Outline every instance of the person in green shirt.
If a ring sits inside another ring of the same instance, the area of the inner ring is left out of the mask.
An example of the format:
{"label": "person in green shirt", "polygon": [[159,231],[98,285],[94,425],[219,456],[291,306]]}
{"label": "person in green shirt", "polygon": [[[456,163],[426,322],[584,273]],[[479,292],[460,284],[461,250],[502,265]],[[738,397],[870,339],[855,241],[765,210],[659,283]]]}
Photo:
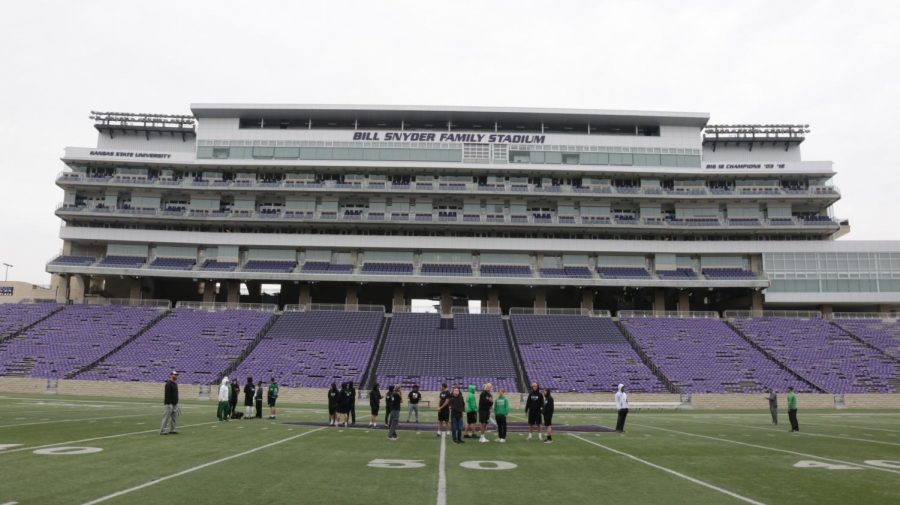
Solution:
{"label": "person in green shirt", "polygon": [[791,432],[799,432],[799,427],[797,417],[797,399],[796,394],[793,387],[788,387],[787,399],[788,413],[789,418],[791,426]]}
{"label": "person in green shirt", "polygon": [[509,412],[509,401],[506,395],[503,387],[498,387],[498,396],[495,402],[494,410],[498,431],[498,437],[497,441],[500,443],[505,443],[507,431],[507,416]]}
{"label": "person in green shirt", "polygon": [[279,391],[279,387],[273,376],[268,387],[267,402],[270,409],[270,414],[269,419],[276,419],[276,403],[278,396]]}
{"label": "person in green shirt", "polygon": [[473,438],[477,421],[478,401],[475,393],[476,389],[475,385],[469,385],[466,397],[466,418],[467,424],[464,438]]}

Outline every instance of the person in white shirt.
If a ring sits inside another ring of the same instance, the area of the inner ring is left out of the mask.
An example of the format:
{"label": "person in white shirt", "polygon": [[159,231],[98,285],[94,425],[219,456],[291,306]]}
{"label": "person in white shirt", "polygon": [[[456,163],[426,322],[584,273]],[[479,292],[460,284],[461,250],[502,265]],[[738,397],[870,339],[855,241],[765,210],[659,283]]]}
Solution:
{"label": "person in white shirt", "polygon": [[616,432],[623,433],[625,421],[628,413],[628,402],[627,395],[624,384],[619,384],[617,392],[615,394],[615,400],[618,416],[616,426]]}
{"label": "person in white shirt", "polygon": [[218,394],[218,402],[217,417],[219,421],[228,421],[230,414],[229,398],[230,392],[229,380],[226,375],[222,380]]}

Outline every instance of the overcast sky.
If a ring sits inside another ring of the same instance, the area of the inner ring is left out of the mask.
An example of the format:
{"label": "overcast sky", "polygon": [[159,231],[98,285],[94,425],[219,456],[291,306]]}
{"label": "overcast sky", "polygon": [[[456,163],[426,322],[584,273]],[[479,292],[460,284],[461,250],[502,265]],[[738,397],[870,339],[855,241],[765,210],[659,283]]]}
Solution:
{"label": "overcast sky", "polygon": [[805,160],[834,160],[843,197],[834,214],[851,220],[851,240],[900,239],[900,179],[896,120],[900,115],[900,1],[658,1],[465,1],[267,2],[187,1],[30,1],[6,5],[0,23],[0,207],[0,262],[11,263],[10,279],[49,285],[45,263],[60,251],[59,220],[52,214],[63,193],[54,183],[64,146],[94,146],[97,134],[88,118],[89,110],[189,113],[190,102],[465,105],[695,111],[711,113],[711,123],[809,123],[812,131],[802,148]]}

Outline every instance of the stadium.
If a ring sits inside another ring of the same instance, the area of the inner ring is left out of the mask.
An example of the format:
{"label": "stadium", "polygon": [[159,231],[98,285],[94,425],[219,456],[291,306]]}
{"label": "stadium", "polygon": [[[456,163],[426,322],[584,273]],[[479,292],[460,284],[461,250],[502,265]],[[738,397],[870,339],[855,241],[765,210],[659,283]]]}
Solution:
{"label": "stadium", "polygon": [[[189,115],[91,111],[97,145],[65,148],[59,177],[62,250],[48,260],[49,290],[4,281],[0,309],[0,399],[14,418],[0,425],[0,466],[12,477],[48,471],[60,476],[55,486],[38,490],[10,478],[0,489],[0,503],[148,503],[166,500],[214,501],[218,466],[256,465],[261,487],[242,501],[366,503],[402,487],[397,503],[459,503],[480,498],[473,490],[509,478],[508,501],[537,497],[586,503],[592,494],[627,503],[772,503],[782,501],[778,486],[802,487],[793,503],[886,503],[898,501],[900,378],[900,242],[839,240],[851,227],[831,210],[840,197],[832,161],[802,159],[801,147],[811,128],[802,124],[714,124],[707,113],[482,107],[193,104]],[[465,452],[434,436],[435,406],[442,383],[505,388],[511,399],[513,444],[467,447]],[[358,416],[368,421],[368,393],[375,384],[423,389],[423,423],[402,423],[399,443],[385,448],[383,428],[327,427],[324,407],[329,384],[357,383]],[[283,407],[275,421],[220,423],[212,415],[218,387],[225,377],[277,382]],[[553,390],[557,403],[557,453],[524,441],[524,404],[531,382]],[[136,427],[160,411],[163,384],[174,369],[181,387],[183,444],[161,443],[154,426]],[[769,423],[768,391],[784,392],[796,389],[810,429],[794,433]],[[613,394],[621,382],[629,390],[633,423],[624,434],[615,434]],[[342,492],[324,477],[350,464],[353,488]],[[135,454],[180,460],[179,468],[148,470]],[[216,452],[216,440],[246,434],[225,452]],[[659,478],[638,491],[622,479],[646,479]],[[548,478],[537,495],[520,490]],[[563,485],[567,475],[580,476],[575,488]],[[186,474],[176,488],[163,483]]]}

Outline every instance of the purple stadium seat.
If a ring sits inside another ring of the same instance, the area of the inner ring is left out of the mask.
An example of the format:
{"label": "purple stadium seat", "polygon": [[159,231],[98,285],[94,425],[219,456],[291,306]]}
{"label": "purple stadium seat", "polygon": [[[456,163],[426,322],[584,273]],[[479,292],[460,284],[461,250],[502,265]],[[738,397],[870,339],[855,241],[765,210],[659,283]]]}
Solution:
{"label": "purple stadium seat", "polygon": [[27,303],[21,303],[17,304],[0,304],[0,339],[17,332],[47,316],[61,307],[54,303],[39,303],[35,304]]}
{"label": "purple stadium seat", "polygon": [[196,262],[193,258],[175,258],[157,257],[150,263],[149,267],[152,269],[185,270],[189,270],[193,268]]}
{"label": "purple stadium seat", "polygon": [[894,321],[890,322],[877,319],[841,319],[833,321],[846,331],[886,354],[895,358],[900,358],[900,321]]}
{"label": "purple stadium seat", "polygon": [[363,263],[361,274],[374,275],[411,275],[413,270],[413,265],[409,263],[371,262]]}
{"label": "purple stadium seat", "polygon": [[484,277],[532,277],[532,272],[530,266],[524,265],[480,265],[480,274]]}
{"label": "purple stadium seat", "polygon": [[244,265],[242,271],[249,272],[262,272],[285,273],[291,272],[297,267],[297,262],[288,260],[248,260]]}

